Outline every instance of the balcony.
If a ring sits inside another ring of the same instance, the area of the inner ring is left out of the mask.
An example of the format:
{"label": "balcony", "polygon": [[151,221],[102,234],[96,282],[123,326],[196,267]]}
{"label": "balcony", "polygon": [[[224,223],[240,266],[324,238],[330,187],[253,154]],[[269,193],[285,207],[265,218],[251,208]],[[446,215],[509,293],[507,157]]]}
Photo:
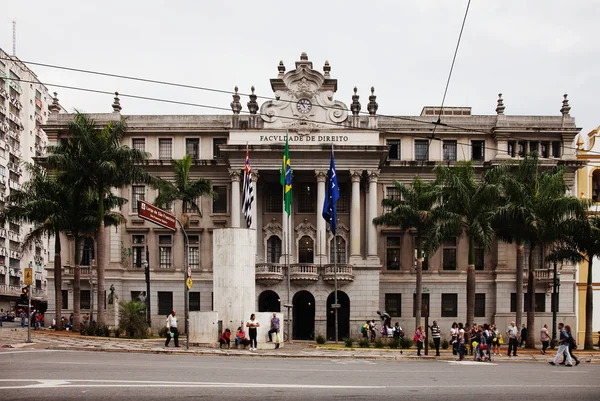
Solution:
{"label": "balcony", "polygon": [[267,285],[271,285],[282,281],[284,276],[284,267],[282,264],[268,263],[257,263],[256,266],[255,277],[256,281],[260,282]]}
{"label": "balcony", "polygon": [[16,181],[9,179],[9,188],[13,190],[20,190],[21,188],[21,184]]}
{"label": "balcony", "polygon": [[0,104],[0,114],[6,115],[6,110],[5,106]]}
{"label": "balcony", "polygon": [[290,280],[295,281],[318,281],[318,270],[316,264],[293,264],[290,266],[291,270]]}
{"label": "balcony", "polygon": [[5,231],[7,230],[3,228],[1,229],[0,230],[0,237],[2,238],[6,238],[7,231]]}
{"label": "balcony", "polygon": [[9,83],[9,87],[15,90],[17,93],[22,94],[22,90],[20,86],[17,82],[13,80],[9,80],[8,83]]}
{"label": "balcony", "polygon": [[44,258],[40,255],[35,255],[34,257],[34,261],[36,265],[40,265],[40,266],[44,264]]}
{"label": "balcony", "polygon": [[10,258],[20,260],[22,256],[21,252],[14,250],[9,250],[9,256]]}
{"label": "balcony", "polygon": [[41,99],[37,98],[36,97],[35,102],[36,107],[40,108],[41,110],[43,107],[43,105]]}
{"label": "balcony", "polygon": [[9,125],[5,122],[0,122],[0,132],[6,134],[9,130]]}
{"label": "balcony", "polygon": [[22,239],[21,238],[20,233],[10,230],[9,229],[8,234],[9,240],[17,242],[21,242]]}
{"label": "balcony", "polygon": [[21,286],[17,286],[4,284],[0,284],[0,295],[16,296],[20,296],[22,292],[22,288]]}
{"label": "balcony", "polygon": [[[535,269],[534,274],[536,282],[542,283],[547,282],[552,282],[554,277],[553,270],[554,269]],[[524,280],[527,281],[528,277],[528,273],[527,269],[525,269],[524,274]]]}
{"label": "balcony", "polygon": [[36,287],[32,288],[32,296],[35,297],[42,297],[42,298],[46,296],[46,292],[45,289],[41,288],[34,288]]}
{"label": "balcony", "polygon": [[325,269],[323,279],[327,282],[334,283],[336,274],[337,271],[337,279],[338,283],[344,283],[353,282],[354,278],[352,265],[342,264],[338,264],[336,269],[333,264],[325,265]]}

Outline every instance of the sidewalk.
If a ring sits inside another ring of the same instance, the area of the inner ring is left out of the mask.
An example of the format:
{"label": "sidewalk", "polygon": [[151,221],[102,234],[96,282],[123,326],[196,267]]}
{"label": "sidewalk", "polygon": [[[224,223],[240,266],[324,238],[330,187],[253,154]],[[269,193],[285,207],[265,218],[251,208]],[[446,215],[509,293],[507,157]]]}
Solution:
{"label": "sidewalk", "polygon": [[[32,343],[26,343],[27,337],[27,329],[3,327],[0,331],[0,353],[8,348],[25,348],[61,350],[170,354],[261,357],[342,359],[399,360],[421,361],[430,360],[457,361],[457,357],[452,355],[451,350],[441,350],[441,357],[434,357],[435,350],[428,356],[417,357],[415,348],[406,350],[348,348],[344,348],[343,344],[326,344],[320,347],[313,342],[296,342],[288,344],[278,350],[272,349],[253,352],[233,348],[229,350],[206,346],[190,346],[188,351],[183,344],[181,348],[164,348],[164,339],[159,338],[143,339],[111,338],[82,336],[78,333],[65,331],[59,332],[48,330],[31,331]],[[499,356],[492,356],[492,361],[496,363],[511,362],[548,362],[555,354],[555,350],[549,350],[545,356],[538,350],[531,350],[520,348],[517,357],[509,357],[504,353]],[[576,354],[583,363],[600,363],[600,351],[591,352],[579,350]],[[472,361],[472,357],[467,357],[464,361]],[[502,351],[507,352],[506,346]]]}

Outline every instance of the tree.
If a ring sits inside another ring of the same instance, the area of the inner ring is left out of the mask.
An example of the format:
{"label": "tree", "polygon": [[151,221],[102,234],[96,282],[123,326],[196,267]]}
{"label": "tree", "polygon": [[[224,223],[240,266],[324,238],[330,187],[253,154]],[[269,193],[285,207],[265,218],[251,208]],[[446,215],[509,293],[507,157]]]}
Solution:
{"label": "tree", "polygon": [[[111,121],[104,127],[100,127],[88,116],[78,112],[69,123],[67,138],[59,141],[57,145],[48,148],[49,154],[47,159],[50,166],[58,170],[59,174],[69,182],[80,188],[85,187],[95,193],[99,200],[106,199],[114,189],[118,189],[136,182],[148,182],[148,175],[142,167],[142,162],[148,157],[147,153],[136,149],[132,149],[122,143],[126,130],[125,120]],[[99,325],[103,325],[105,321],[104,307],[105,295],[105,274],[106,260],[105,201],[98,201],[97,219],[98,223],[97,237],[98,317],[97,321]]]}
{"label": "tree", "polygon": [[435,251],[433,244],[427,241],[436,221],[440,219],[442,210],[438,206],[441,194],[440,187],[434,182],[426,182],[416,175],[410,186],[394,181],[394,186],[398,193],[399,197],[383,199],[382,205],[391,210],[372,220],[375,225],[397,226],[406,231],[414,230],[416,243],[417,255],[415,301],[415,330],[420,324],[422,305],[422,276],[423,258]]}
{"label": "tree", "polygon": [[458,161],[455,166],[439,166],[435,168],[437,182],[442,187],[443,197],[442,207],[445,211],[445,217],[438,222],[432,241],[439,244],[447,238],[464,234],[467,238],[469,246],[468,251],[467,286],[467,325],[474,323],[476,281],[475,270],[475,248],[476,244],[483,247],[486,252],[491,248],[494,238],[492,223],[494,208],[499,198],[498,186],[493,183],[484,175],[482,180],[477,179],[472,161]]}
{"label": "tree", "polygon": [[119,325],[119,329],[130,335],[130,337],[138,337],[142,338],[146,336],[148,328],[145,319],[145,304],[142,302],[134,300],[120,303]]}
{"label": "tree", "polygon": [[54,270],[55,308],[56,330],[62,330],[62,276],[61,243],[60,233],[65,227],[68,216],[67,212],[69,201],[70,187],[64,185],[38,165],[25,164],[30,176],[30,180],[24,183],[21,190],[11,190],[11,194],[7,198],[8,205],[0,217],[3,224],[5,220],[27,222],[34,225],[34,229],[25,235],[22,247],[23,252],[27,252],[33,243],[42,240],[44,234],[54,235]]}
{"label": "tree", "polygon": [[[555,247],[548,257],[548,260],[556,262],[568,261],[574,263],[578,263],[586,261],[588,265],[587,276],[585,313],[586,317],[584,349],[593,350],[593,293],[592,280],[593,264],[594,258],[600,256],[600,216],[594,215],[587,219],[578,219],[572,220],[567,223],[561,239],[557,242]],[[588,202],[583,200],[583,207],[587,208]]]}

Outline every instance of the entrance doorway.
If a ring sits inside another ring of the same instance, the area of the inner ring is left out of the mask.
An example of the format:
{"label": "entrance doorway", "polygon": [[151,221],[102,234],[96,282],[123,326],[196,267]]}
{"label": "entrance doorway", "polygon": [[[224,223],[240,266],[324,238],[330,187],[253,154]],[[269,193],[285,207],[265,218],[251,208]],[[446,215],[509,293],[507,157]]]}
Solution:
{"label": "entrance doorway", "polygon": [[314,339],[315,313],[315,298],[310,292],[303,290],[295,294],[292,301],[293,305],[293,339],[300,340],[310,340]]}
{"label": "entrance doorway", "polygon": [[[338,303],[340,307],[338,311],[338,339],[341,340],[350,336],[350,300],[348,296],[345,292],[338,290]],[[330,342],[335,340],[335,309],[331,306],[334,304],[335,296],[335,292],[332,292],[327,299],[327,338]]]}
{"label": "entrance doorway", "polygon": [[260,293],[258,302],[259,312],[281,312],[280,299],[277,293],[271,290],[267,290]]}

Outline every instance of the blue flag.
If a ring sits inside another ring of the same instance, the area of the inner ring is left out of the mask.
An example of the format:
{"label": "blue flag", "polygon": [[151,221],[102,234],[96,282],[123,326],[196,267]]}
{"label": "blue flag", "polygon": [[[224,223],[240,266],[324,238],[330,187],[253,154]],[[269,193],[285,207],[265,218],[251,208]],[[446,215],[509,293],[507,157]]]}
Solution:
{"label": "blue flag", "polygon": [[327,177],[326,186],[326,190],[322,214],[323,218],[329,223],[331,232],[335,235],[337,220],[336,204],[340,196],[335,166],[333,149],[332,148],[330,167]]}

